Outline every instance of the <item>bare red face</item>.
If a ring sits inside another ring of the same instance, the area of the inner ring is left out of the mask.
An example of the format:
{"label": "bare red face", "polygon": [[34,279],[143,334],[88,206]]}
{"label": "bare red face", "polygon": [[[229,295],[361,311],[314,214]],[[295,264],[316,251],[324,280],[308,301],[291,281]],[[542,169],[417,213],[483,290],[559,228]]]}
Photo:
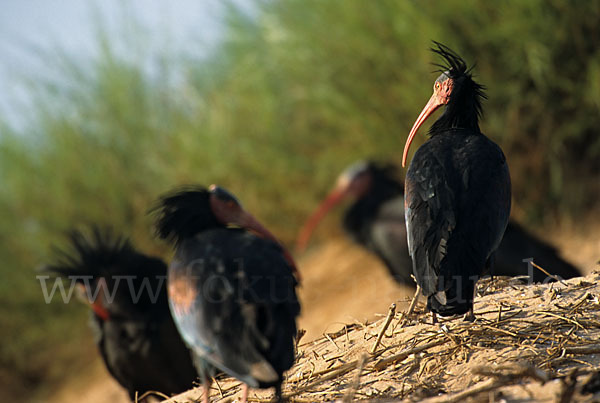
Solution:
{"label": "bare red face", "polygon": [[244,215],[247,214],[237,199],[225,189],[213,184],[209,187],[210,197],[210,205],[213,213],[219,222],[225,225],[233,224],[241,227],[246,228],[243,224],[245,219]]}
{"label": "bare red face", "polygon": [[371,176],[367,170],[367,165],[351,166],[349,169],[340,175],[334,188],[306,222],[299,234],[296,243],[296,252],[300,253],[304,251],[312,234],[319,223],[327,213],[330,210],[348,197],[359,198],[367,192],[371,186]]}
{"label": "bare red face", "polygon": [[433,112],[443,105],[447,105],[449,103],[454,85],[454,80],[447,75],[447,73],[442,73],[434,83],[433,94],[415,122],[411,130],[407,139],[403,153],[402,162],[402,167],[405,167],[409,148],[419,128]]}
{"label": "bare red face", "polygon": [[97,286],[98,293],[95,299],[90,299],[89,296],[90,294],[86,288],[84,284],[79,283],[77,289],[77,294],[78,299],[90,307],[101,320],[106,321],[110,319],[110,315],[108,311],[105,306],[101,296],[102,294],[107,295],[107,286],[105,278],[100,278],[96,284]]}
{"label": "bare red face", "polygon": [[286,259],[293,269],[298,281],[300,281],[300,275],[291,254],[287,250],[272,233],[265,228],[260,222],[244,209],[238,200],[229,192],[223,188],[213,184],[209,187],[210,197],[210,203],[211,209],[218,221],[225,225],[235,225],[253,232],[259,236],[273,241],[281,246]]}

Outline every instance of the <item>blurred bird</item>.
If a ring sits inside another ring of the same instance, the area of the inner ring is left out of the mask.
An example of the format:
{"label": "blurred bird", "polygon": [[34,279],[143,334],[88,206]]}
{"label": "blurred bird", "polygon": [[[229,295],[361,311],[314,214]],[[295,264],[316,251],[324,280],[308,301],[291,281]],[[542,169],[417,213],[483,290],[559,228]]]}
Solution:
{"label": "blurred bird", "polygon": [[[338,178],[336,185],[302,227],[297,238],[296,249],[299,254],[304,251],[316,227],[329,210],[344,200],[349,199],[353,201],[343,216],[343,227],[352,239],[376,255],[382,260],[394,279],[401,284],[413,285],[412,275],[412,261],[408,252],[404,211],[404,184],[400,178],[399,166],[389,163],[380,163],[372,161],[359,161],[348,167]],[[553,274],[565,279],[582,276],[578,269],[560,257],[555,248],[529,233],[515,221],[509,220],[504,236],[496,252],[495,264],[490,274],[502,276],[529,276],[532,282],[553,281],[542,272],[536,269],[530,273],[523,259],[530,258]]]}
{"label": "blurred bird", "polygon": [[274,236],[243,208],[237,199],[223,188],[213,185],[208,189],[200,187],[183,188],[161,198],[155,209],[157,216],[157,233],[163,239],[172,241],[175,245],[176,253],[169,267],[168,284],[170,305],[180,333],[195,355],[197,368],[203,379],[203,401],[208,402],[210,379],[216,367],[243,382],[242,401],[246,400],[249,386],[262,388],[275,387],[276,400],[282,401],[281,386],[284,371],[292,366],[295,358],[294,341],[296,334],[296,318],[299,314],[300,308],[295,289],[297,285],[297,270],[289,254],[279,243]]}
{"label": "blurred bird", "polygon": [[190,352],[185,345],[178,332],[169,310],[166,286],[167,265],[160,259],[144,255],[136,251],[128,241],[118,237],[113,237],[109,231],[102,231],[95,226],[88,237],[79,231],[72,231],[70,235],[71,251],[57,250],[58,258],[56,262],[43,268],[47,271],[53,272],[64,278],[77,281],[80,291],[93,310],[90,322],[99,351],[109,372],[128,392],[133,401],[137,392],[158,391],[167,395],[180,393],[192,387],[197,375]]}
{"label": "blurred bird", "polygon": [[511,205],[511,186],[508,165],[502,150],[480,131],[478,122],[481,112],[481,100],[485,98],[484,87],[475,82],[463,59],[447,47],[436,42],[433,52],[443,58],[442,73],[433,84],[433,94],[410,131],[403,153],[402,165],[405,166],[409,148],[420,126],[439,106],[445,106],[444,112],[431,127],[429,139],[416,152],[408,168],[405,181],[405,210],[409,252],[413,261],[413,271],[435,321],[437,313],[446,316],[466,313],[465,319],[474,321],[473,308],[475,285],[485,268],[492,267],[494,254],[499,245],[508,222]]}
{"label": "blurred bird", "polygon": [[296,243],[296,250],[299,254],[304,251],[313,232],[328,211],[346,199],[352,199],[353,203],[346,211],[343,218],[343,227],[352,239],[382,259],[392,276],[397,282],[413,286],[412,273],[412,264],[406,245],[406,229],[404,215],[403,183],[398,177],[397,167],[391,164],[379,164],[369,161],[359,161],[346,169],[339,177],[334,188],[305,223],[299,233]]}

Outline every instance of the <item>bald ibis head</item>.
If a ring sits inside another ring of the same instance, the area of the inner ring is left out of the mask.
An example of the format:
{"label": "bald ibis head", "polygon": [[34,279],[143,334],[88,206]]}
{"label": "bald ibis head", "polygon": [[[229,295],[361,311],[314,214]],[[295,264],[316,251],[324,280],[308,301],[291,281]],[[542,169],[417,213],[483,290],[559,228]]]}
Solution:
{"label": "bald ibis head", "polygon": [[410,132],[403,151],[402,166],[405,167],[410,146],[418,130],[431,114],[442,106],[447,106],[444,114],[435,122],[430,131],[432,133],[443,129],[462,128],[479,131],[478,121],[482,112],[481,101],[486,98],[484,91],[485,87],[475,82],[463,59],[446,46],[434,41],[435,46],[432,51],[441,56],[447,64],[437,64],[441,69],[441,74],[435,81],[433,85],[433,94],[419,115]]}
{"label": "bald ibis head", "polygon": [[214,184],[209,187],[209,199],[210,207],[214,215],[219,222],[224,225],[235,225],[253,232],[262,237],[273,241],[279,243],[278,239],[268,230],[254,217],[247,211],[242,206],[238,199],[225,189]]}
{"label": "bald ibis head", "polygon": [[275,237],[248,212],[244,209],[238,199],[225,189],[213,184],[208,189],[194,186],[184,187],[173,193],[162,198],[159,205],[154,210],[160,209],[159,223],[157,227],[161,238],[170,239],[176,243],[201,231],[222,226],[236,226],[253,231],[268,239],[275,240]]}
{"label": "bald ibis head", "polygon": [[371,166],[369,162],[361,161],[350,166],[340,174],[334,187],[324,200],[306,222],[299,233],[296,244],[296,251],[300,252],[304,251],[313,232],[318,224],[329,211],[344,200],[348,198],[358,199],[365,195],[369,190],[373,179],[371,173]]}
{"label": "bald ibis head", "polygon": [[350,200],[350,204],[346,209],[343,216],[343,227],[347,235],[355,242],[379,257],[394,279],[400,283],[412,285],[412,264],[406,246],[406,231],[404,215],[403,183],[399,176],[400,172],[396,164],[373,161],[360,161],[355,163],[341,173],[333,190],[306,222],[297,238],[297,252],[304,250],[318,222],[329,208],[345,199]]}
{"label": "bald ibis head", "polygon": [[236,226],[253,232],[280,245],[289,264],[293,267],[296,278],[300,281],[301,276],[290,253],[271,232],[258,221],[254,216],[244,209],[239,200],[223,187],[213,184],[207,189],[200,187],[185,187],[174,193],[163,197],[158,205],[153,209],[160,211],[157,227],[159,236],[164,239],[168,239],[178,243],[185,239],[190,237],[203,230],[225,226]]}

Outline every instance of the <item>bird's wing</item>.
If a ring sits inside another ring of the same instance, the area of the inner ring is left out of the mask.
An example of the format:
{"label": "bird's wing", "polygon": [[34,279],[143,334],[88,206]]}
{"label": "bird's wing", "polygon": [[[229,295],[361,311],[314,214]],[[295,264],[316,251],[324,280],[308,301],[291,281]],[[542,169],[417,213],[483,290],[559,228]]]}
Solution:
{"label": "bird's wing", "polygon": [[[185,274],[186,281],[171,280],[173,276],[171,269],[169,281],[170,299],[176,321],[184,338],[194,351],[219,369],[255,387],[261,382],[276,382],[279,376],[264,355],[273,348],[273,337],[283,324],[276,322],[295,318],[294,307],[299,307],[294,288],[296,284],[291,269],[277,245],[241,231],[222,230],[208,235],[214,236],[213,242],[203,239],[183,245],[184,250],[177,254]],[[275,317],[278,305],[289,305],[288,317]],[[180,284],[181,291],[175,292],[176,284]]]}
{"label": "bird's wing", "polygon": [[380,208],[378,216],[371,228],[371,241],[367,247],[383,260],[394,279],[400,283],[411,285],[415,285],[411,277],[412,271],[412,262],[408,253],[407,244],[407,233],[404,214],[404,201],[402,197],[398,197],[387,202]]}
{"label": "bird's wing", "polygon": [[456,225],[456,197],[447,177],[443,166],[437,158],[418,160],[414,158],[405,181],[405,215],[407,232],[408,250],[413,260],[413,270],[418,283],[422,287],[424,295],[431,295],[437,292],[438,277],[440,273],[440,263],[446,254],[446,248],[448,240]]}

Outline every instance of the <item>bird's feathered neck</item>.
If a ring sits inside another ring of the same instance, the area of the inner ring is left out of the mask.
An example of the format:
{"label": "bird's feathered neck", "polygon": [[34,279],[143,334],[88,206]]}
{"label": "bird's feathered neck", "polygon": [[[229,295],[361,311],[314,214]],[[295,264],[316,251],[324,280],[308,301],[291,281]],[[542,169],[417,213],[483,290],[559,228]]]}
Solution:
{"label": "bird's feathered neck", "polygon": [[386,200],[403,194],[404,186],[400,177],[400,171],[397,165],[390,163],[385,163],[369,162],[369,168],[372,178],[372,184],[369,193],[367,197],[372,195],[379,199]]}
{"label": "bird's feathered neck", "polygon": [[431,127],[429,133],[431,135],[451,129],[467,129],[479,133],[480,131],[478,122],[482,114],[482,101],[487,98],[484,86],[474,81],[471,72],[473,68],[468,68],[464,60],[448,47],[438,42],[434,42],[434,46],[431,50],[443,58],[443,63],[435,65],[441,69],[439,71],[449,77],[454,81],[454,87],[448,103],[443,113]]}
{"label": "bird's feathered neck", "polygon": [[156,220],[156,230],[159,237],[172,242],[178,243],[208,229],[223,227],[217,220],[210,207],[210,193],[206,188],[199,186],[187,186],[176,190],[160,198],[156,205],[152,210],[158,216]]}
{"label": "bird's feathered neck", "polygon": [[70,245],[69,249],[54,248],[57,258],[55,263],[45,266],[43,270],[55,273],[61,276],[91,276],[95,278],[122,275],[140,275],[149,276],[166,274],[166,264],[159,259],[147,256],[136,251],[127,239],[115,235],[109,230],[93,226],[88,236],[80,230],[72,230],[68,235]]}
{"label": "bird's feathered neck", "polygon": [[345,215],[343,224],[346,231],[354,237],[360,242],[362,236],[367,236],[362,231],[369,231],[366,227],[368,223],[374,219],[377,215],[380,207],[389,200],[403,195],[404,186],[399,176],[400,171],[397,165],[389,163],[381,163],[369,161],[368,168],[371,178],[371,183],[369,189],[364,196],[360,198],[350,207]]}

